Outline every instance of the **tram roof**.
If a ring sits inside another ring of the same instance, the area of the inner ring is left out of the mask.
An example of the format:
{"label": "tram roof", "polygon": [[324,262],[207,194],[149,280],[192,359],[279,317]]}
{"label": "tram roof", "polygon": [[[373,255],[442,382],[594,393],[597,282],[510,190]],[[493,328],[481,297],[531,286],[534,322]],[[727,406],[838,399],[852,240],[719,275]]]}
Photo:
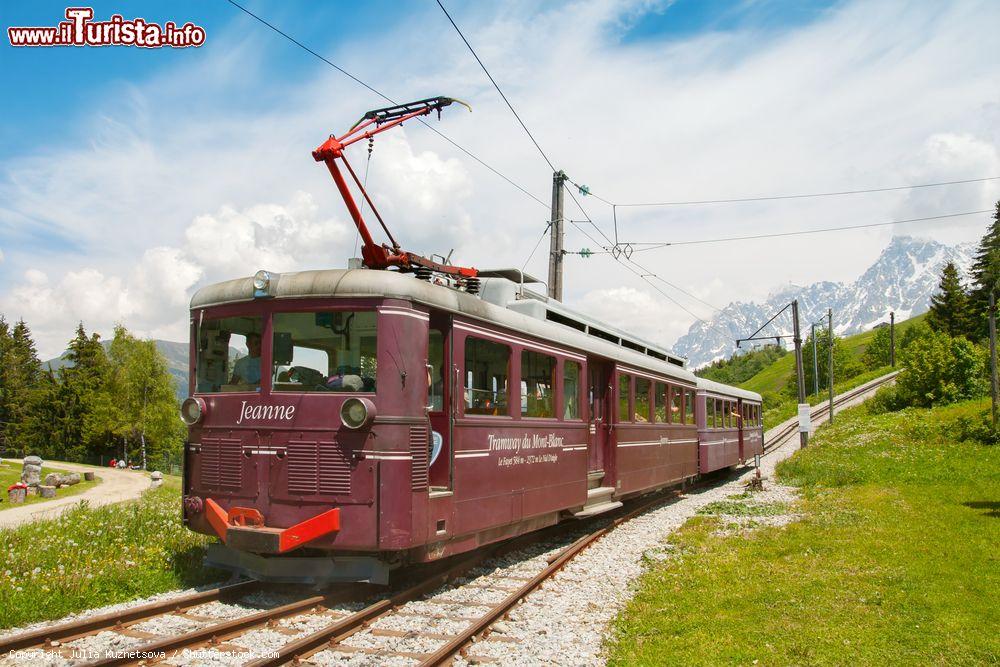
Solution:
{"label": "tram roof", "polygon": [[748,400],[759,402],[762,400],[761,395],[757,393],[699,377],[697,380],[698,389],[706,392],[725,396],[742,398]]}
{"label": "tram roof", "polygon": [[[269,296],[278,299],[335,297],[340,298],[399,298],[479,320],[622,363],[638,369],[669,376],[692,383],[698,378],[690,371],[677,365],[581,332],[569,327],[520,313],[458,290],[434,284],[392,271],[378,271],[366,269],[327,269],[276,274],[272,274]],[[199,289],[192,297],[191,308],[196,309],[218,305],[254,301],[253,277],[245,277],[214,284]],[[743,390],[727,387],[727,393]]]}

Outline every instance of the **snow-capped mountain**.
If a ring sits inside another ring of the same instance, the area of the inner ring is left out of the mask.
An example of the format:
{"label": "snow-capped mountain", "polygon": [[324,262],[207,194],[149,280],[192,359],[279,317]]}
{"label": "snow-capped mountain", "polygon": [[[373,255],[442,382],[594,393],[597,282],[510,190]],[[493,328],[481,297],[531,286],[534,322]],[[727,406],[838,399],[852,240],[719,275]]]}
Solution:
{"label": "snow-capped mountain", "polygon": [[[951,260],[965,276],[971,266],[975,243],[947,246],[930,240],[898,235],[893,238],[875,263],[852,283],[817,282],[805,287],[786,285],[772,293],[763,304],[733,302],[707,322],[696,322],[673,346],[673,352],[688,357],[689,367],[696,368],[721,358],[728,358],[735,350],[735,339],[752,333],[777,311],[792,300],[798,298],[803,338],[807,335],[809,323],[825,318],[828,307],[833,309],[836,335],[849,335],[869,329],[878,323],[888,321],[889,311],[895,311],[897,320],[902,320],[926,311],[932,294],[936,291],[944,265]],[[791,318],[784,315],[760,334],[790,334]]]}

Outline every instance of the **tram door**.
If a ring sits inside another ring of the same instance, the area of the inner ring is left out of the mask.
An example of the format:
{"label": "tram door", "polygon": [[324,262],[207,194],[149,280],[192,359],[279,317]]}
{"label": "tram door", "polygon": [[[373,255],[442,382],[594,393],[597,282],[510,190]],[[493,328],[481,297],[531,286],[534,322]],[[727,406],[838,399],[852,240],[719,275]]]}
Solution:
{"label": "tram door", "polygon": [[452,340],[451,317],[443,314],[433,313],[430,321],[427,371],[431,378],[428,396],[428,413],[432,432],[431,437],[431,448],[428,469],[428,482],[431,490],[451,490],[453,467],[452,463],[453,391],[454,372],[448,372],[452,367]]}
{"label": "tram door", "polygon": [[612,398],[611,383],[613,367],[610,363],[590,357],[588,361],[590,416],[589,433],[590,431],[588,472],[596,478],[596,473],[605,471],[607,451],[610,440],[611,414],[611,404]]}

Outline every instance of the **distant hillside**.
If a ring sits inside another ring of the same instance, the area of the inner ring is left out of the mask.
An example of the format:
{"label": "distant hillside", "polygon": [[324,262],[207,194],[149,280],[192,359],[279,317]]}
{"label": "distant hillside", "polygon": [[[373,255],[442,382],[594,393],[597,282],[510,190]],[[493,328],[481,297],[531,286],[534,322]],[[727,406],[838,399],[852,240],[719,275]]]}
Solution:
{"label": "distant hillside", "polygon": [[[779,392],[786,386],[795,373],[795,354],[787,354],[739,385],[743,388],[762,394],[774,393]],[[872,328],[867,331],[843,338],[843,343],[856,359],[861,359],[867,346],[871,341],[876,330]],[[922,314],[896,324],[896,338],[898,342],[904,331],[908,328],[924,320],[927,314]],[[803,362],[812,364],[811,348],[803,348]]]}
{"label": "distant hillside", "polygon": [[[175,393],[179,400],[183,400],[188,394],[188,384],[189,344],[162,340],[154,340],[158,350],[167,361],[168,370],[175,379]],[[54,370],[73,365],[67,358],[68,351],[63,353],[60,357],[43,362],[43,366],[48,366]],[[101,343],[107,353],[111,343],[111,340],[105,340]]]}

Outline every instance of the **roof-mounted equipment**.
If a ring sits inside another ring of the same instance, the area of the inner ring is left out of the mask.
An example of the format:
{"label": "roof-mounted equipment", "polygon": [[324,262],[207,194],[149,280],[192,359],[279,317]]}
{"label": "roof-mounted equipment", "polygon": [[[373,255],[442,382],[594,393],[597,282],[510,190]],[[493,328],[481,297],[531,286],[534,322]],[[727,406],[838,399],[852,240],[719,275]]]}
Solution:
{"label": "roof-mounted equipment", "polygon": [[[326,164],[342,197],[363,241],[362,254],[364,265],[371,269],[395,269],[416,274],[418,278],[429,279],[432,274],[442,274],[470,293],[476,293],[479,289],[478,271],[474,268],[456,266],[445,262],[438,262],[423,256],[403,250],[391,233],[361,181],[345,157],[344,149],[353,144],[366,139],[371,141],[375,135],[402,124],[407,121],[437,111],[439,118],[442,108],[458,103],[472,110],[467,103],[448,97],[435,97],[404,104],[369,111],[342,136],[333,135],[312,153],[315,160]],[[352,179],[386,234],[391,244],[377,244],[371,236],[360,210],[338,165],[338,161],[342,161]]]}

